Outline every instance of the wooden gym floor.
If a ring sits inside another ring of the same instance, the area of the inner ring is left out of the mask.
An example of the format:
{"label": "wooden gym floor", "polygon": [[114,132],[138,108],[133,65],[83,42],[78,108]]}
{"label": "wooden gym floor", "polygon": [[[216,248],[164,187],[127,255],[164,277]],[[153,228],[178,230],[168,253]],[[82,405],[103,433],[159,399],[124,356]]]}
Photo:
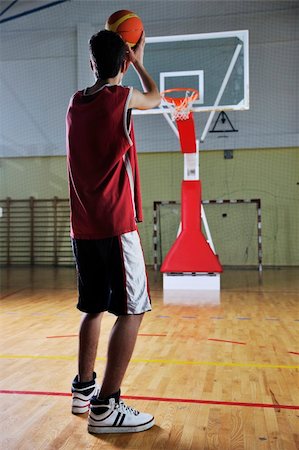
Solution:
{"label": "wooden gym floor", "polygon": [[[1,347],[1,383],[0,387],[1,409],[1,448],[9,450],[65,449],[112,449],[229,450],[267,450],[271,449],[294,450],[299,448],[299,397],[298,388],[299,346],[298,332],[299,322],[299,269],[265,270],[261,279],[256,271],[225,271],[223,275],[220,305],[204,302],[200,305],[164,304],[161,279],[155,282],[153,273],[149,272],[153,303],[153,311],[145,316],[132,360],[122,387],[122,394],[127,403],[155,415],[157,425],[144,433],[94,436],[86,432],[86,418],[70,414],[70,383],[76,372],[77,333],[80,314],[75,308],[76,286],[74,269],[30,268],[1,269],[2,282]],[[96,369],[100,380],[105,360],[105,351],[109,330],[114,320],[108,313],[104,319]]]}

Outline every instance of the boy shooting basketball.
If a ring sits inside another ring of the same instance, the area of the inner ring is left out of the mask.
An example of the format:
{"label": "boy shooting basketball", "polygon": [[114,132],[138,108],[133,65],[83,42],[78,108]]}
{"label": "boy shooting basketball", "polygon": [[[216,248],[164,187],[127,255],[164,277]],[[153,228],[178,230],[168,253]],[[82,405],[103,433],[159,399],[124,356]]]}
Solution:
{"label": "boy shooting basketball", "polygon": [[[95,85],[77,93],[71,99],[67,114],[67,135],[68,167],[71,213],[71,237],[77,267],[79,300],[77,308],[85,314],[80,325],[78,373],[72,384],[73,403],[72,408],[73,413],[83,413],[89,410],[88,430],[93,433],[107,433],[144,431],[154,425],[154,418],[149,414],[141,413],[125,405],[120,399],[120,386],[133,351],[139,327],[145,312],[151,310],[144,260],[136,225],[142,218],[140,184],[131,113],[131,108],[150,109],[160,104],[160,94],[153,80],[142,65],[145,40],[143,33],[134,53],[117,34],[110,31],[101,31],[90,38],[91,66],[96,79]],[[94,368],[102,318],[105,310],[117,315],[117,319],[111,331],[108,347],[106,366],[101,386],[96,385]],[[122,78],[131,62],[137,72],[144,88],[144,92],[121,86]]]}

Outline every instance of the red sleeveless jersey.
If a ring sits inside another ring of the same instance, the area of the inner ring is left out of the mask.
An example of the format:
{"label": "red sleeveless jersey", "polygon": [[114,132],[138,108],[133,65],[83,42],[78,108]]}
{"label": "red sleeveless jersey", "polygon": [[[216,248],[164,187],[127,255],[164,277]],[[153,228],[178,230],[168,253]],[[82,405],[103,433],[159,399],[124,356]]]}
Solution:
{"label": "red sleeveless jersey", "polygon": [[77,92],[71,99],[66,118],[68,171],[71,214],[71,237],[79,239],[99,239],[116,236],[136,229],[136,222],[142,221],[142,212],[140,184],[133,125],[128,106],[132,89],[116,85],[106,85],[93,95],[84,95],[83,91]]}

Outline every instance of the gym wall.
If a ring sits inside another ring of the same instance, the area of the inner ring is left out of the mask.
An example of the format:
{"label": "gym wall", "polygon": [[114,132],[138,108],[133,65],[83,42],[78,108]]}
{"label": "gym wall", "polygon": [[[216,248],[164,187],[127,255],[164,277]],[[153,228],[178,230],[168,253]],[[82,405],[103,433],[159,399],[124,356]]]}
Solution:
{"label": "gym wall", "polygon": [[[147,34],[151,36],[248,29],[250,37],[250,111],[229,113],[230,118],[238,132],[224,138],[209,133],[201,148],[200,169],[204,199],[235,198],[262,198],[263,264],[275,266],[299,264],[299,249],[298,174],[299,170],[298,93],[297,81],[298,65],[298,2],[259,1],[259,11],[251,9],[254,2],[224,2],[198,2],[155,2],[154,11],[151,2],[128,2],[143,18]],[[0,25],[1,40],[0,57],[1,66],[0,81],[1,108],[0,117],[0,182],[1,198],[35,198],[67,197],[67,184],[65,160],[65,114],[69,99],[73,92],[92,82],[88,64],[87,41],[92,32],[118,7],[117,2],[96,2],[75,1]],[[146,125],[141,126],[137,117],[135,121],[141,171],[145,218],[140,228],[147,263],[152,264],[152,201],[157,200],[179,200],[181,179],[183,175],[183,160],[177,140],[163,141],[159,124],[154,136],[148,134]],[[197,130],[202,129],[207,116],[196,115]],[[224,159],[224,149],[233,151],[233,159]],[[233,231],[231,236],[222,236],[229,246]],[[162,19],[170,15],[167,23]]]}

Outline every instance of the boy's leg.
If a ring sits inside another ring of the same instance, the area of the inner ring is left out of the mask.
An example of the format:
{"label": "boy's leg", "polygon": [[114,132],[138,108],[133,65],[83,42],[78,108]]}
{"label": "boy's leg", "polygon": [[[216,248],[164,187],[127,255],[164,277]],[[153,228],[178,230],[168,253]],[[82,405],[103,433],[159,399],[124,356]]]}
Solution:
{"label": "boy's leg", "polygon": [[111,285],[112,293],[110,298],[108,310],[113,313],[118,317],[111,331],[108,347],[107,358],[107,362],[103,382],[99,397],[103,399],[119,391],[121,383],[132,355],[134,348],[139,328],[143,318],[144,312],[151,310],[150,300],[144,258],[139,236],[137,231],[132,231],[116,237],[113,243],[113,252],[111,252],[113,259],[112,265],[113,269],[112,274]]}
{"label": "boy's leg", "polygon": [[93,380],[93,375],[96,356],[100,332],[101,322],[104,313],[90,314],[92,313],[86,313],[83,317],[80,328],[79,337],[79,346],[78,369],[78,378],[81,383],[87,382]]}
{"label": "boy's leg", "polygon": [[111,331],[108,347],[106,368],[102,385],[99,396],[101,398],[105,398],[119,391],[122,380],[124,376],[133,352],[138,332],[143,317],[143,313],[136,315],[127,315],[118,317]]}
{"label": "boy's leg", "polygon": [[88,431],[92,433],[118,433],[144,431],[154,426],[154,418],[151,414],[140,412],[133,408],[126,405],[120,398],[120,386],[133,352],[138,332],[144,312],[152,310],[147,285],[145,266],[139,237],[137,232],[130,232],[115,239],[114,243],[113,264],[113,276],[111,282],[111,296],[107,310],[118,316],[110,335],[107,354],[107,361],[102,385],[99,394],[91,399],[88,421]]}
{"label": "boy's leg", "polygon": [[88,412],[91,398],[98,393],[98,386],[96,382],[96,374],[94,371],[94,367],[100,331],[101,320],[104,313],[92,314],[88,313],[83,316],[80,328],[79,339],[79,357],[78,363],[79,369],[78,374],[74,379],[72,385],[72,412],[75,414],[80,414]]}
{"label": "boy's leg", "polygon": [[154,425],[154,417],[150,414],[141,412],[125,404],[120,398],[120,386],[124,375],[133,352],[139,327],[142,320],[143,314],[133,315],[119,316],[114,325],[109,340],[107,361],[102,388],[99,395],[91,399],[88,421],[88,431],[95,434],[133,432],[144,431],[150,428]]}

